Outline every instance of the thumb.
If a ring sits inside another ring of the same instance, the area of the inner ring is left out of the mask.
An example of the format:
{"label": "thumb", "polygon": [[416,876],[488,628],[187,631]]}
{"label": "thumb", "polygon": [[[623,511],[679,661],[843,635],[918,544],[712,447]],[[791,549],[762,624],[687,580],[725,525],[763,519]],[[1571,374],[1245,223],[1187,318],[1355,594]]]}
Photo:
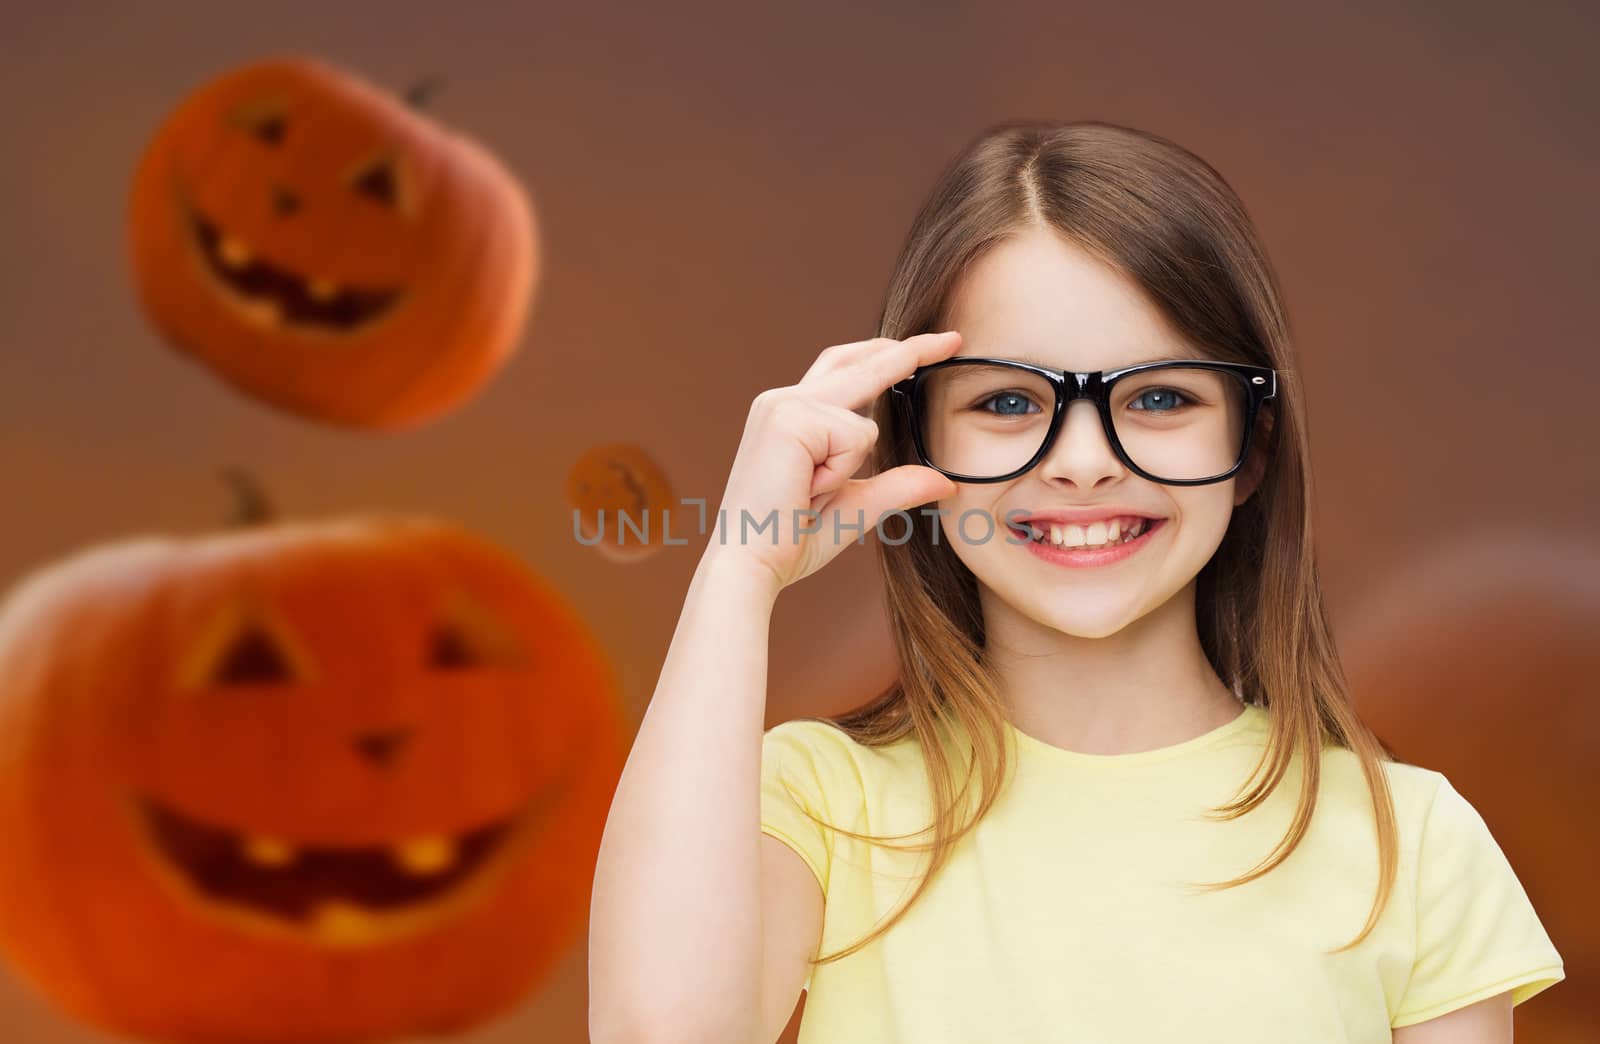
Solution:
{"label": "thumb", "polygon": [[852,519],[860,512],[868,526],[875,525],[883,515],[954,495],[959,490],[956,483],[936,470],[922,465],[909,464],[895,467],[866,479],[850,480],[833,506],[842,516]]}

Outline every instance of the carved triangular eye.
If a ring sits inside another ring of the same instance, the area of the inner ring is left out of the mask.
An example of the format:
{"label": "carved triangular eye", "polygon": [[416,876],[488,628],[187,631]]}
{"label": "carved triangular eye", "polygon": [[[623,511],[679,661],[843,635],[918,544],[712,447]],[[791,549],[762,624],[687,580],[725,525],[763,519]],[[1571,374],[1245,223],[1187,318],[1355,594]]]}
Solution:
{"label": "carved triangular eye", "polygon": [[252,626],[239,632],[217,663],[213,679],[214,683],[223,685],[238,684],[281,683],[293,680],[295,676],[288,659],[270,634],[260,628]]}
{"label": "carved triangular eye", "polygon": [[250,103],[232,112],[230,117],[233,124],[267,145],[276,146],[282,143],[287,131],[287,122],[282,99],[273,98]]}
{"label": "carved triangular eye", "polygon": [[481,602],[458,591],[448,598],[426,640],[426,662],[429,667],[442,670],[518,668],[527,666],[527,657],[521,643],[502,618]]}
{"label": "carved triangular eye", "polygon": [[272,114],[265,117],[251,129],[258,139],[270,145],[276,145],[282,142],[286,132],[286,119],[280,114]]}
{"label": "carved triangular eye", "polygon": [[400,191],[399,184],[392,160],[385,159],[376,162],[359,173],[351,183],[355,191],[387,206],[398,209],[400,201]]}
{"label": "carved triangular eye", "polygon": [[463,635],[453,625],[445,624],[439,626],[432,635],[429,657],[429,665],[437,669],[448,670],[468,668],[480,665],[481,660]]}

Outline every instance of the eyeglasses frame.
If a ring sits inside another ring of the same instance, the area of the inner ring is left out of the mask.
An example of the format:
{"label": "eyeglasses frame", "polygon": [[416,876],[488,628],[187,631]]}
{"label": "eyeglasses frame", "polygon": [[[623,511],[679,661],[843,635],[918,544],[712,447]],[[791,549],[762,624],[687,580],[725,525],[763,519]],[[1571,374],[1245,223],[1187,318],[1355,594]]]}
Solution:
{"label": "eyeglasses frame", "polygon": [[[900,400],[920,463],[958,482],[989,483],[1008,481],[1028,472],[1048,454],[1056,439],[1068,406],[1080,397],[1095,402],[1108,443],[1120,461],[1138,476],[1164,485],[1197,486],[1223,481],[1235,474],[1247,459],[1255,427],[1255,419],[1263,403],[1276,397],[1278,375],[1272,367],[1220,360],[1158,360],[1110,370],[1082,372],[1055,369],[1021,361],[987,356],[956,356],[921,367],[889,388]],[[1162,479],[1137,466],[1117,438],[1111,414],[1110,392],[1120,380],[1152,369],[1199,368],[1225,371],[1241,378],[1247,394],[1243,444],[1237,459],[1227,471],[1213,477],[1190,480]],[[1026,463],[1012,472],[994,477],[964,476],[936,466],[929,458],[924,441],[918,407],[921,384],[927,374],[948,366],[977,363],[1015,368],[1046,379],[1055,390],[1055,404],[1049,427],[1039,450]]]}

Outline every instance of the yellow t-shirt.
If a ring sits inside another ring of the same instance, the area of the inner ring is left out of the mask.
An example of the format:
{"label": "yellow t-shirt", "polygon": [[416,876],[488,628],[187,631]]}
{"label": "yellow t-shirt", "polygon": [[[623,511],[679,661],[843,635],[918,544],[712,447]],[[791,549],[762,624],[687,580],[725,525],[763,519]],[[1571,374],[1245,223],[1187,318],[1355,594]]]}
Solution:
{"label": "yellow t-shirt", "polygon": [[[812,969],[799,1044],[905,1044],[1174,1042],[1209,1044],[1388,1042],[1391,1028],[1423,1021],[1509,989],[1516,1005],[1564,978],[1563,963],[1513,870],[1479,814],[1439,771],[1385,762],[1398,816],[1401,850],[1396,887],[1374,932],[1357,948],[1331,957],[1321,952],[1352,940],[1367,920],[1378,877],[1376,834],[1368,791],[1355,755],[1337,746],[1323,750],[1323,789],[1307,834],[1286,862],[1249,884],[1203,894],[1182,884],[1224,881],[1256,866],[1285,834],[1299,790],[1300,755],[1267,803],[1231,822],[1206,819],[1204,811],[1231,798],[1265,746],[1270,711],[1248,704],[1233,721],[1177,745],[1119,756],[1064,751],[1007,726],[1015,742],[1015,776],[902,921],[860,952]],[[822,954],[854,942],[898,905],[927,856],[874,846],[813,825],[801,807],[845,828],[874,834],[918,831],[930,823],[928,787],[915,738],[870,749],[825,722],[798,720],[770,728],[762,740],[761,827],[801,854],[825,893]]]}

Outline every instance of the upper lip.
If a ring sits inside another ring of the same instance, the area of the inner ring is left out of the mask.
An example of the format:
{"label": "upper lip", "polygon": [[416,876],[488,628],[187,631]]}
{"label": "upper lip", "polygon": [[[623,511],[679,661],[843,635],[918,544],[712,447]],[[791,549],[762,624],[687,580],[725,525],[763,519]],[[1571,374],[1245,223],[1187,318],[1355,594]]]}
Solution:
{"label": "upper lip", "polygon": [[1020,527],[1032,523],[1076,524],[1083,525],[1116,517],[1135,517],[1149,519],[1159,519],[1165,516],[1154,515],[1139,509],[1116,506],[1064,508],[1041,511],[1022,516],[1010,515],[1008,519],[1012,525]]}

